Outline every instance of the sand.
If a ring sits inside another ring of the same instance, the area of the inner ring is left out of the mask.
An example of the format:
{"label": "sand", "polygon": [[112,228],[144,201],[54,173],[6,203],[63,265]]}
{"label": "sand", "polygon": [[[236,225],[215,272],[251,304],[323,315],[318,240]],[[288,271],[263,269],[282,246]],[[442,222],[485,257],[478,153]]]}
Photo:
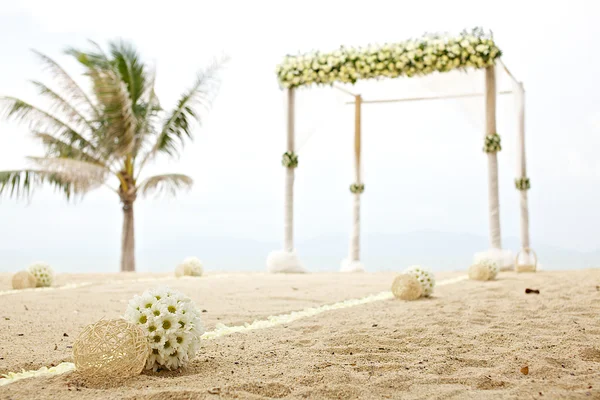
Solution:
{"label": "sand", "polygon": [[[87,382],[75,372],[59,376],[27,379],[0,387],[0,399],[204,399],[231,398],[254,399],[283,398],[340,399],[352,398],[443,399],[600,399],[600,289],[600,269],[565,272],[542,272],[531,274],[501,273],[497,281],[486,282],[466,281],[437,288],[432,298],[409,302],[392,299],[329,312],[280,326],[205,341],[197,359],[185,370],[174,372],[146,373],[121,384],[103,387]],[[218,323],[235,325],[279,314],[389,290],[394,273],[279,275],[236,273],[232,274],[213,274],[200,278],[167,278],[160,282],[105,282],[116,279],[138,279],[139,275],[58,275],[58,283],[93,282],[89,287],[43,292],[25,292],[0,296],[0,374],[21,369],[33,369],[72,360],[70,347],[83,326],[102,317],[111,318],[121,315],[130,297],[150,287],[167,284],[188,294],[203,311],[203,319],[209,331]],[[0,291],[10,289],[10,274],[0,274]],[[461,274],[437,274],[438,281]],[[539,289],[541,294],[525,294],[525,288]],[[520,372],[523,366],[528,366],[528,376]]]}

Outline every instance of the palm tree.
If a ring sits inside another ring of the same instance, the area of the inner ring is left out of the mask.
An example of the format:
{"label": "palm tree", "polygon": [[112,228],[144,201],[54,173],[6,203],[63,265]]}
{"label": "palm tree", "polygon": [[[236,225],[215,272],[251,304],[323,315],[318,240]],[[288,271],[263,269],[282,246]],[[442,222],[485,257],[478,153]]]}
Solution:
{"label": "palm tree", "polygon": [[33,168],[0,172],[0,193],[19,198],[29,196],[37,186],[48,184],[57,188],[69,199],[101,187],[107,187],[119,196],[124,216],[122,232],[121,271],[135,271],[134,204],[139,195],[166,193],[174,195],[178,190],[190,188],[193,182],[189,176],[178,174],[168,174],[145,177],[141,175],[145,166],[158,156],[177,157],[188,139],[193,139],[193,122],[200,122],[200,109],[209,106],[218,89],[217,73],[224,62],[216,62],[198,75],[192,86],[181,94],[175,106],[168,110],[162,108],[154,90],[155,72],[142,62],[134,46],[122,41],[110,42],[108,54],[92,41],[93,51],[82,51],[72,48],[65,51],[82,66],[91,85],[89,96],[62,67],[49,57],[38,52],[34,53],[55,78],[58,90],[37,81],[31,81],[50,108],[46,110],[14,97],[0,97],[0,109],[6,119],[27,123],[31,132],[44,146],[46,153],[43,157],[29,157]]}

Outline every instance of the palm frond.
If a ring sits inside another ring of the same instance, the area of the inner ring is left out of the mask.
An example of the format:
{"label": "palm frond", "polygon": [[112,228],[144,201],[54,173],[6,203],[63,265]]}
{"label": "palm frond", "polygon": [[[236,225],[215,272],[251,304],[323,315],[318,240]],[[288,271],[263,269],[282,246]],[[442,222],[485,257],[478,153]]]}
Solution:
{"label": "palm frond", "polygon": [[27,159],[37,166],[39,170],[46,171],[50,173],[55,174],[65,181],[75,184],[80,188],[87,191],[98,187],[105,183],[111,172],[106,166],[86,161],[67,158],[55,157],[27,157]]}
{"label": "palm frond", "polygon": [[38,81],[30,81],[38,89],[38,93],[47,99],[50,100],[52,109],[48,111],[52,113],[55,110],[60,112],[69,119],[69,121],[76,123],[78,128],[94,130],[92,123],[71,104],[67,100],[44,84]]}
{"label": "palm frond", "polygon": [[178,190],[183,189],[190,189],[193,184],[193,180],[188,176],[181,174],[166,174],[162,175],[157,175],[147,178],[138,185],[138,194],[147,195],[154,193],[157,195],[164,193],[175,196]]}
{"label": "palm frond", "polygon": [[82,195],[86,192],[80,187],[57,174],[47,171],[39,170],[26,169],[22,170],[0,171],[0,196],[5,195],[17,198],[26,198],[33,194],[34,190],[43,185],[47,184],[62,192],[69,200],[73,195],[80,194]]}
{"label": "palm frond", "polygon": [[65,54],[69,55],[73,57],[83,66],[87,69],[102,69],[109,68],[111,64],[107,56],[99,45],[95,42],[91,40],[87,40],[96,50],[96,52],[84,52],[75,48],[70,47],[65,50]]}
{"label": "palm frond", "polygon": [[28,123],[29,128],[34,132],[41,131],[67,140],[69,144],[74,145],[83,150],[96,152],[96,146],[82,135],[66,123],[48,112],[19,99],[11,97],[0,97],[0,115],[8,120],[13,120],[20,123]]}
{"label": "palm frond", "polygon": [[90,69],[89,74],[93,82],[93,86],[96,97],[101,104],[103,115],[103,126],[98,133],[101,145],[110,156],[122,156],[129,153],[133,150],[137,121],[132,107],[132,103],[128,93],[126,85],[112,69]]}
{"label": "palm frond", "polygon": [[109,43],[111,59],[122,80],[126,83],[131,101],[135,105],[143,94],[146,84],[146,79],[145,66],[140,60],[139,54],[133,45],[124,41],[120,40]]}
{"label": "palm frond", "polygon": [[143,96],[144,100],[143,103],[138,103],[138,109],[136,113],[138,116],[138,126],[134,143],[134,148],[133,153],[134,159],[143,149],[144,145],[148,144],[147,137],[156,135],[155,124],[158,112],[161,110],[159,101],[156,95],[155,88],[155,80],[156,78],[155,71],[153,71],[150,78],[145,84]]}
{"label": "palm frond", "polygon": [[33,50],[33,52],[46,68],[53,76],[57,81],[58,84],[64,92],[68,94],[68,99],[76,102],[77,107],[85,107],[89,113],[88,118],[93,118],[97,116],[98,112],[95,105],[83,90],[65,70],[57,63],[53,59],[38,51]]}
{"label": "palm frond", "polygon": [[214,62],[206,69],[198,73],[196,80],[192,86],[181,95],[174,109],[167,113],[167,116],[153,146],[145,156],[142,162],[142,166],[160,152],[165,153],[171,156],[177,156],[186,138],[193,139],[191,128],[193,122],[201,123],[198,111],[198,107],[209,107],[217,92],[220,83],[218,73],[228,59],[224,58]]}
{"label": "palm frond", "polygon": [[40,140],[46,149],[46,155],[49,157],[68,158],[76,160],[79,160],[101,165],[104,165],[105,163],[92,154],[91,155],[85,147],[78,146],[78,143],[69,143],[59,139],[49,134],[41,132],[33,132],[34,137]]}
{"label": "palm frond", "polygon": [[53,133],[53,134],[66,129],[73,132],[77,131],[66,123],[55,116],[31,104],[17,98],[11,97],[0,97],[0,114],[8,120],[13,120],[20,123],[25,122],[29,123],[29,128],[33,130],[41,130]]}

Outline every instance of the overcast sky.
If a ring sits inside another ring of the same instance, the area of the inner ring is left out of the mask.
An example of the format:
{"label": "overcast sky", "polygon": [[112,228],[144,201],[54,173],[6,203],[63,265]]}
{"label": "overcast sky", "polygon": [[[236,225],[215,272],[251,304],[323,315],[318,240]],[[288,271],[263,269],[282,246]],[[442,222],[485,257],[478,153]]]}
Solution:
{"label": "overcast sky", "polygon": [[[283,169],[279,162],[285,147],[284,100],[273,70],[284,54],[315,49],[330,50],[340,46],[399,41],[428,32],[442,31],[457,32],[477,25],[492,29],[506,64],[527,90],[526,137],[528,156],[532,242],[579,250],[597,250],[600,231],[600,160],[597,154],[600,143],[600,67],[598,6],[595,1],[502,1],[432,0],[417,2],[375,1],[140,1],[0,0],[0,93],[37,101],[28,79],[49,79],[30,52],[31,47],[52,56],[75,75],[80,69],[61,53],[66,46],[85,46],[88,38],[102,44],[119,37],[134,41],[146,61],[157,67],[157,91],[163,105],[172,105],[178,94],[193,82],[195,72],[216,55],[227,54],[232,59],[224,73],[222,89],[212,111],[179,161],[156,163],[149,172],[185,172],[195,179],[194,189],[174,199],[142,199],[135,204],[138,251],[178,237],[250,238],[263,241],[279,240],[283,230]],[[481,115],[467,115],[481,103],[455,104],[446,101],[366,107],[364,111],[364,174],[367,188],[363,198],[363,232],[396,233],[426,230],[487,235],[487,164],[482,148]],[[352,113],[337,96],[304,91],[299,95],[298,130],[300,161],[296,184],[296,235],[301,240],[325,234],[350,232],[350,185],[352,181]],[[0,200],[0,250],[16,249],[38,254],[49,248],[104,252],[117,260],[122,216],[116,195],[103,189],[89,194],[82,202],[68,205],[59,194],[47,190],[37,192],[30,203]],[[510,99],[499,100],[499,129],[505,149],[499,154],[502,234],[507,237],[519,234],[518,196],[513,183],[515,175],[515,128]],[[24,166],[24,156],[40,154],[23,127],[1,121],[0,126],[0,170]]]}

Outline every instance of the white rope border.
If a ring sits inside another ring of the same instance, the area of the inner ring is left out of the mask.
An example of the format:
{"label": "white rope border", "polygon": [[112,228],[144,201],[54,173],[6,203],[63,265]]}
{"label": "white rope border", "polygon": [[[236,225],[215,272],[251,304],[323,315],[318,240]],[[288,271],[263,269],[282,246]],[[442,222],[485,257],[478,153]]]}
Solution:
{"label": "white rope border", "polygon": [[[370,295],[357,299],[352,299],[316,307],[311,307],[285,314],[270,316],[263,320],[256,320],[251,323],[235,326],[227,326],[223,324],[217,324],[214,330],[206,332],[200,337],[204,340],[210,340],[236,333],[244,333],[254,330],[271,328],[278,325],[287,324],[302,319],[312,317],[327,311],[343,309],[393,298],[393,294],[389,291],[386,291]],[[43,367],[37,370],[17,372],[18,373],[10,372],[0,379],[0,386],[7,385],[22,379],[52,375],[58,375],[73,371],[75,370],[75,364],[70,362],[64,362],[54,367]],[[444,286],[460,282],[468,279],[467,275],[438,282],[436,286]]]}

